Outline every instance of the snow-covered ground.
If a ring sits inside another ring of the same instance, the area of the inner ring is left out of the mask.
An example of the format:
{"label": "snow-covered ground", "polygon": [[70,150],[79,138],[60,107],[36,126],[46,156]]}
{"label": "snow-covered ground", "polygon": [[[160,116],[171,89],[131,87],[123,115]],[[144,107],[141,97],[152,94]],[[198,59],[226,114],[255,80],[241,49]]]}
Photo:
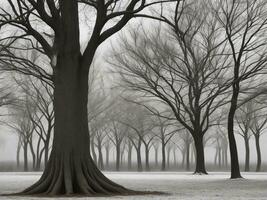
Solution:
{"label": "snow-covered ground", "polygon": [[[104,199],[113,200],[123,199],[132,200],[138,200],[149,199],[153,200],[170,199],[177,199],[182,200],[186,199],[221,200],[225,199],[230,200],[244,199],[255,200],[267,199],[267,173],[242,173],[245,179],[231,180],[229,178],[229,173],[216,173],[212,172],[208,175],[193,175],[190,173],[184,173],[166,172],[162,173],[158,172],[143,173],[127,172],[109,172],[105,175],[118,183],[119,183],[129,188],[137,190],[159,191],[168,193],[167,195],[151,196],[119,196],[106,198],[102,197],[96,199],[102,200]],[[17,192],[30,185],[40,177],[40,173],[0,173],[0,194]],[[10,197],[0,196],[0,200],[25,199],[40,199],[36,197]],[[80,200],[87,199],[92,200],[96,198],[77,198]],[[67,200],[71,198],[63,198]],[[47,198],[41,198],[44,200]]]}

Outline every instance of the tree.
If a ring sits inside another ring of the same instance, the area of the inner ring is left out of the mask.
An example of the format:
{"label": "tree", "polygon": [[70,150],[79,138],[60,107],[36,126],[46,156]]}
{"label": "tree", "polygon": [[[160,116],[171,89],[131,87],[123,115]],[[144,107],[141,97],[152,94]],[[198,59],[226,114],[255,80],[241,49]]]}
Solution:
{"label": "tree", "polygon": [[252,135],[250,131],[250,128],[252,124],[252,111],[253,113],[252,105],[253,107],[252,101],[250,101],[241,107],[239,109],[235,118],[236,118],[235,122],[236,121],[240,130],[241,131],[237,131],[238,134],[242,137],[243,137],[245,146],[245,171],[250,171],[250,149],[249,142]]}
{"label": "tree", "polygon": [[216,17],[224,31],[224,36],[227,40],[228,46],[228,54],[231,55],[232,77],[232,94],[230,102],[230,107],[228,115],[228,134],[231,159],[231,178],[240,178],[241,176],[239,166],[238,155],[234,133],[234,119],[235,113],[238,107],[238,102],[241,86],[241,82],[261,73],[265,66],[267,61],[266,54],[266,47],[265,49],[266,41],[265,32],[267,25],[267,20],[265,11],[267,5],[266,1],[259,1],[255,0],[249,1],[225,1],[222,0],[211,3]]}
{"label": "tree", "polygon": [[[196,149],[196,164],[195,173],[206,173],[203,139],[205,134],[210,126],[212,126],[212,117],[217,108],[226,103],[227,95],[225,95],[226,91],[230,86],[228,82],[221,79],[228,69],[227,62],[228,56],[223,54],[225,48],[224,41],[220,36],[220,31],[218,31],[218,24],[213,16],[205,3],[193,2],[183,2],[181,6],[178,2],[173,12],[170,15],[170,19],[164,18],[163,20],[167,26],[161,25],[151,31],[145,31],[142,25],[139,29],[135,28],[131,29],[126,37],[121,37],[121,42],[120,46],[121,50],[117,48],[114,59],[109,62],[116,67],[118,73],[121,77],[122,86],[129,90],[139,92],[144,97],[160,102],[172,112],[175,119],[192,135]],[[140,34],[140,28],[143,32]]]}
{"label": "tree", "polygon": [[254,134],[256,148],[257,156],[257,161],[256,170],[258,173],[261,169],[261,163],[262,161],[261,156],[260,141],[260,137],[264,132],[262,131],[266,129],[267,119],[266,115],[261,112],[262,109],[260,109],[261,107],[258,103],[254,101],[253,104],[254,110],[252,113],[252,124],[250,128],[250,131],[251,129],[253,136]]}
{"label": "tree", "polygon": [[[175,0],[160,0],[156,1],[130,0],[119,3],[115,0],[103,1],[83,0],[79,1],[75,0],[62,1],[48,0],[44,1],[40,0],[18,1],[7,0],[1,7],[0,20],[0,24],[1,30],[12,27],[17,32],[8,35],[1,39],[1,42],[5,41],[9,45],[2,49],[0,54],[1,66],[7,70],[14,70],[28,75],[32,75],[49,82],[53,81],[54,89],[54,99],[55,123],[53,145],[49,160],[43,174],[37,183],[23,191],[22,194],[27,195],[36,194],[57,195],[74,194],[91,195],[104,194],[108,195],[115,194],[127,194],[132,192],[107,179],[97,168],[93,162],[89,151],[90,145],[89,141],[88,120],[87,104],[88,98],[88,76],[90,67],[95,56],[95,53],[100,44],[120,30],[138,13],[148,7],[157,4],[174,1]],[[81,50],[80,37],[80,28],[81,22],[79,18],[79,6],[84,6],[84,11],[87,16],[93,13],[94,22],[94,26],[84,51]],[[23,53],[25,45],[19,45],[26,42],[30,45],[27,46],[45,56],[46,63],[50,62],[51,67],[47,70],[32,62]],[[24,40],[21,43],[16,41]]]}

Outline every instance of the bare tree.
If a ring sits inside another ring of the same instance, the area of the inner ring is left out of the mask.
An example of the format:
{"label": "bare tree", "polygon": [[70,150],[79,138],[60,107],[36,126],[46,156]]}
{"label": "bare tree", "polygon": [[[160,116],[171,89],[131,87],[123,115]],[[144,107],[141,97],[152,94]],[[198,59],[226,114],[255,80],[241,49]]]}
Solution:
{"label": "bare tree", "polygon": [[[261,164],[262,160],[261,157],[260,140],[260,136],[265,132],[263,132],[266,128],[267,121],[267,117],[265,113],[262,113],[262,106],[258,104],[258,103],[254,101],[253,104],[254,110],[252,114],[252,124],[250,128],[250,131],[251,129],[253,136],[254,134],[256,148],[257,156],[257,163],[256,170],[258,173],[261,169]],[[263,112],[265,112],[264,110]]]}
{"label": "bare tree", "polygon": [[[97,1],[89,0],[68,0],[70,1],[56,0],[37,1],[31,0],[27,1],[21,0],[15,1],[7,0],[1,5],[0,18],[0,22],[1,32],[10,28],[14,30],[15,34],[11,33],[1,38],[1,44],[5,44],[0,53],[1,66],[7,70],[14,70],[29,75],[33,75],[54,85],[54,95],[55,125],[53,146],[49,161],[44,171],[43,175],[37,183],[25,190],[22,194],[37,194],[44,193],[53,195],[78,193],[84,195],[107,194],[116,194],[129,193],[130,191],[114,183],[106,178],[97,168],[93,162],[89,154],[89,147],[88,114],[87,110],[88,92],[88,74],[97,49],[103,42],[119,31],[133,18],[147,7],[168,2],[171,2],[175,0],[158,0],[154,1],[138,0],[129,0],[119,4],[117,0],[101,0]],[[88,17],[92,15],[94,22],[93,28],[83,52],[81,49],[80,38],[80,30],[81,20],[79,17],[79,8],[81,5],[84,9],[83,13]],[[49,69],[42,68],[27,58],[24,52],[30,48],[45,56],[46,63],[51,63]],[[19,45],[24,43],[28,43],[28,45]]]}
{"label": "bare tree", "polygon": [[250,128],[252,124],[252,114],[253,110],[252,105],[253,107],[252,101],[250,101],[238,109],[237,113],[235,117],[238,127],[240,131],[237,131],[238,134],[244,139],[245,149],[245,171],[250,171],[250,149],[249,142],[251,138],[252,134],[250,131]]}
{"label": "bare tree", "polygon": [[218,31],[218,24],[212,16],[205,3],[189,3],[183,2],[181,6],[178,3],[171,15],[170,19],[166,18],[163,20],[167,26],[162,25],[150,32],[145,30],[142,26],[138,29],[134,28],[129,31],[131,38],[127,37],[122,37],[120,47],[122,48],[122,52],[118,49],[110,63],[114,65],[122,80],[122,86],[140,93],[145,97],[165,104],[173,113],[174,118],[186,129],[190,132],[194,140],[197,154],[196,159],[196,173],[206,173],[203,142],[204,135],[212,124],[212,115],[218,107],[226,103],[227,95],[224,94],[231,84],[221,78],[228,68],[227,61],[228,56],[223,55],[225,47],[223,39],[220,41],[220,31]]}
{"label": "bare tree", "polygon": [[266,41],[265,33],[267,25],[267,20],[265,11],[267,6],[266,1],[259,1],[255,0],[249,1],[224,1],[220,0],[220,1],[213,2],[214,13],[220,23],[225,34],[224,36],[227,40],[229,52],[232,61],[232,95],[230,103],[230,107],[228,117],[228,132],[231,160],[231,178],[240,178],[241,176],[239,166],[238,156],[234,132],[234,117],[237,109],[239,96],[241,87],[241,82],[247,79],[259,74],[266,65]]}

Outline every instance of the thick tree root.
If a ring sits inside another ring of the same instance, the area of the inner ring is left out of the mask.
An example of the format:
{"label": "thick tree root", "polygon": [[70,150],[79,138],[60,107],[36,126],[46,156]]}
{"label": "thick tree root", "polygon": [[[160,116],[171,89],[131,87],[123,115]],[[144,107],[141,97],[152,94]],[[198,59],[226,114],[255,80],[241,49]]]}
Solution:
{"label": "thick tree root", "polygon": [[90,157],[85,160],[76,157],[64,158],[54,158],[52,157],[49,162],[41,178],[33,185],[21,192],[13,195],[25,196],[29,195],[36,196],[103,196],[126,195],[143,195],[147,194],[154,195],[159,195],[164,193],[156,192],[142,192],[130,190],[123,187],[113,182],[107,178],[99,171],[94,163]]}

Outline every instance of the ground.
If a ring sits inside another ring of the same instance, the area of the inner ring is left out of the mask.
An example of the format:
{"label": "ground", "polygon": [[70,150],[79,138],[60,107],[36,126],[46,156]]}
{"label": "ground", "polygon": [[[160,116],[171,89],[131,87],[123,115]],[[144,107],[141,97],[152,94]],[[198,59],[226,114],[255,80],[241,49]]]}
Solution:
{"label": "ground", "polygon": [[[133,172],[106,172],[105,175],[116,182],[121,184],[131,189],[140,190],[159,191],[169,193],[165,195],[143,196],[142,197],[138,196],[110,197],[106,198],[102,197],[96,199],[102,200],[119,200],[139,200],[143,199],[160,200],[162,199],[171,200],[177,199],[182,200],[194,199],[213,200],[242,200],[246,199],[253,200],[260,200],[267,199],[267,173],[243,173],[245,179],[231,180],[229,178],[229,173],[212,172],[208,175],[192,175],[192,173],[174,172],[148,172],[141,173]],[[20,191],[34,182],[40,177],[40,173],[0,173],[0,194],[12,193]],[[28,198],[22,197],[0,196],[0,200],[27,199],[35,200],[41,198],[35,197]],[[77,198],[80,200],[86,199],[95,200],[96,198]],[[72,198],[63,198],[67,200]],[[46,198],[41,199],[45,200]]]}

